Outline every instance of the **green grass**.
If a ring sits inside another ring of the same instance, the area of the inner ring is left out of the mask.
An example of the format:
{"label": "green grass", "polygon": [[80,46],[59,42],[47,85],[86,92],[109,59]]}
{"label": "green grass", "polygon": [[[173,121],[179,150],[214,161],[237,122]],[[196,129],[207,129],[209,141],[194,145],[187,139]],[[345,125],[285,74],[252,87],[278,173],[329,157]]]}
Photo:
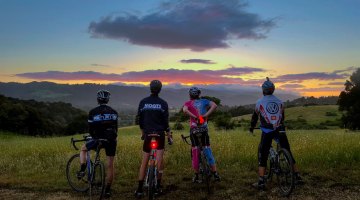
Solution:
{"label": "green grass", "polygon": [[[41,138],[20,136],[9,133],[0,133],[0,147],[2,155],[0,157],[0,187],[47,191],[71,191],[67,183],[65,175],[65,166],[68,159],[76,152],[70,145],[70,137]],[[306,181],[316,184],[320,179],[325,187],[338,183],[359,186],[360,174],[360,134],[348,132],[341,130],[311,130],[303,131],[288,131],[288,136],[293,152]],[[257,179],[256,171],[257,167],[257,148],[260,138],[260,133],[256,132],[256,137],[251,136],[242,130],[216,131],[211,127],[210,134],[212,147],[223,181],[217,184],[214,198],[228,199],[234,195],[242,195],[249,198],[256,198],[256,192],[247,186]],[[193,186],[190,182],[192,175],[190,156],[190,147],[179,139],[181,134],[187,134],[187,131],[174,132],[175,143],[171,146],[166,146],[165,160],[166,164],[164,182],[167,186],[166,190],[172,190],[164,198],[177,197],[181,199],[200,199],[206,196],[205,189],[200,185]],[[142,154],[142,142],[139,137],[140,133],[137,127],[127,127],[119,129],[118,146],[115,165],[116,169],[116,179],[114,185],[115,193],[124,195],[124,197],[131,198],[137,184],[137,176]],[[78,134],[77,139],[82,137]]]}
{"label": "green grass", "polygon": [[[331,121],[341,118],[341,112],[338,111],[338,106],[336,105],[320,105],[318,106],[302,106],[289,108],[285,109],[285,112],[286,120],[297,120],[298,118],[302,118],[306,120],[308,124],[319,124],[328,120]],[[240,120],[240,119],[251,120],[251,114],[247,114],[249,115],[238,116],[240,117],[235,117],[235,119]],[[327,116],[326,113],[328,112],[337,114],[335,115],[337,116]]]}

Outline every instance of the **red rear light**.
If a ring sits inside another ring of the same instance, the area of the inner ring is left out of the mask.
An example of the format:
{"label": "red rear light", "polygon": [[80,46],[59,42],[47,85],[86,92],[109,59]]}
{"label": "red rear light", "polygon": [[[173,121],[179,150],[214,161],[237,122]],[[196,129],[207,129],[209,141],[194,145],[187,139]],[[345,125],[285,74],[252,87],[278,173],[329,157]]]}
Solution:
{"label": "red rear light", "polygon": [[156,140],[152,140],[150,144],[151,145],[151,149],[157,149],[158,145]]}
{"label": "red rear light", "polygon": [[204,120],[203,116],[200,115],[199,118],[199,122],[200,124],[204,124],[205,120]]}

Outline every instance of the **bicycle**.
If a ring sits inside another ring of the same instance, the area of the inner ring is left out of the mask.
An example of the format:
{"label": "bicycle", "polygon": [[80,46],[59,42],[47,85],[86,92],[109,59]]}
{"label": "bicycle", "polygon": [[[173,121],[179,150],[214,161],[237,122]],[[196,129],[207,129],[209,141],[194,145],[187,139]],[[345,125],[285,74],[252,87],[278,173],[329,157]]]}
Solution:
{"label": "bicycle", "polygon": [[[67,163],[66,170],[66,174],[68,182],[70,186],[74,191],[81,192],[88,192],[90,199],[102,199],[104,194],[105,186],[105,170],[103,162],[100,161],[100,150],[102,147],[103,143],[108,141],[105,139],[96,139],[98,143],[95,153],[94,161],[91,160],[91,156],[90,151],[87,151],[86,158],[86,162],[87,166],[85,172],[85,176],[79,178],[78,174],[80,163],[80,154],[75,154],[71,157]],[[71,137],[71,143],[75,150],[79,150],[75,144],[75,143],[80,142],[84,142],[88,141],[92,139],[92,136],[84,135],[82,140],[77,140]]]}
{"label": "bicycle", "polygon": [[[199,174],[201,178],[201,182],[205,182],[208,193],[211,193],[211,179],[212,175],[211,168],[207,161],[206,156],[203,150],[204,148],[201,138],[202,137],[202,133],[201,129],[196,129],[191,133],[194,134],[196,136],[199,142],[199,144],[198,148],[200,148],[199,170]],[[182,140],[189,145],[191,145],[192,144],[188,142],[187,138],[188,138],[192,137],[190,135],[188,136],[181,135]]]}
{"label": "bicycle", "polygon": [[[151,200],[155,199],[156,194],[157,180],[157,171],[158,173],[157,167],[157,163],[156,156],[158,144],[156,139],[161,136],[161,135],[157,133],[153,133],[145,136],[143,137],[151,137],[150,144],[151,149],[149,157],[148,164],[147,173],[145,179],[145,184],[144,186],[148,188],[148,196],[149,200]],[[173,142],[172,139],[168,138],[168,144],[171,146]],[[146,138],[141,138],[144,139]]]}
{"label": "bicycle", "polygon": [[[265,174],[266,182],[271,181],[274,174],[276,175],[277,179],[277,183],[279,184],[280,194],[283,196],[289,196],[295,187],[295,175],[293,167],[293,161],[291,155],[287,149],[281,148],[280,143],[278,137],[275,137],[274,140],[276,143],[276,151],[272,145],[271,146],[269,152],[268,161],[268,165],[269,167]],[[279,131],[280,135],[282,133],[286,134],[286,131]],[[261,129],[259,128],[254,128],[257,129]]]}

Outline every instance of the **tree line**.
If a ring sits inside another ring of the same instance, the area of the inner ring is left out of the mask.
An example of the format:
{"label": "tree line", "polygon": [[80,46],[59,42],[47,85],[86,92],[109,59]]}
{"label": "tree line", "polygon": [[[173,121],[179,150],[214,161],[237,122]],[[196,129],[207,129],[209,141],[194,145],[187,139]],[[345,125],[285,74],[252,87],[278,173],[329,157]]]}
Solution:
{"label": "tree line", "polygon": [[39,102],[32,100],[21,100],[0,95],[0,130],[13,132],[25,135],[36,136],[45,136],[68,135],[79,133],[83,133],[87,131],[87,113],[79,109],[75,108],[70,103],[56,102]]}

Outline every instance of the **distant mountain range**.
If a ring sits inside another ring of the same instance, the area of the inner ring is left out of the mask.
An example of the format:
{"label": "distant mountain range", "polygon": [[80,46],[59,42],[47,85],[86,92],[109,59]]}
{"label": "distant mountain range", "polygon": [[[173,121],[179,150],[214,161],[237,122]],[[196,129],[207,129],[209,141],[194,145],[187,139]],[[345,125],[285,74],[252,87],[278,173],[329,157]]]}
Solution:
{"label": "distant mountain range", "polygon": [[[111,96],[110,105],[119,110],[133,110],[137,109],[138,104],[141,99],[149,95],[149,87],[133,86],[111,85],[89,84],[76,84],[72,85],[68,84],[58,84],[50,82],[12,83],[14,82],[6,83],[0,82],[0,94],[10,97],[28,100],[33,99],[37,101],[42,101],[55,102],[59,101],[69,103],[76,107],[84,110],[88,110],[96,105],[96,92],[101,89],[105,89],[111,91]],[[218,89],[208,89],[204,88],[202,91],[202,95],[213,96],[221,99],[223,105],[233,106],[240,105],[253,104],[261,95],[259,90],[254,90]],[[188,100],[188,88],[164,88],[159,95],[168,102],[170,107],[177,108],[181,107],[186,100]],[[276,95],[284,101],[298,98],[299,96],[289,93],[280,92]]]}

